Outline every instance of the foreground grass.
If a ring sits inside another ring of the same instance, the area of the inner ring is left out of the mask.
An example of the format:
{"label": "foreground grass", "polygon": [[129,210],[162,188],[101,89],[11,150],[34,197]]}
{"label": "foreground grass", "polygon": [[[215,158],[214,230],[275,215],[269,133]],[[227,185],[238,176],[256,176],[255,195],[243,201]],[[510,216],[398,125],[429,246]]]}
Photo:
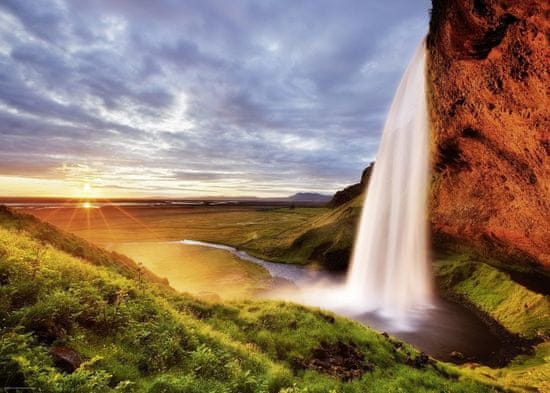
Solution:
{"label": "foreground grass", "polygon": [[[191,296],[177,293],[167,286],[152,282],[146,274],[120,273],[116,256],[104,260],[101,264],[58,248],[55,242],[37,238],[32,225],[4,210],[0,229],[0,386],[23,386],[40,389],[44,392],[240,392],[463,392],[491,392],[497,389],[463,376],[456,369],[422,357],[412,348],[357,324],[324,312],[287,303],[242,301],[223,304],[200,301]],[[53,355],[61,349],[74,351],[84,361],[72,372],[61,371],[59,356]],[[343,361],[339,348],[344,348],[356,360],[352,365]],[[51,228],[59,241],[64,235]]]}

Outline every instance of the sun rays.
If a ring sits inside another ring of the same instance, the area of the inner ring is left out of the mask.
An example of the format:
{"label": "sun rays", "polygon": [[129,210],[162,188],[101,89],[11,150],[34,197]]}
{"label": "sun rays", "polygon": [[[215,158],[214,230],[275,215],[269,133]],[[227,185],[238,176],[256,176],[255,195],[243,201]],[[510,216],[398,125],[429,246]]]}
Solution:
{"label": "sun rays", "polygon": [[94,231],[100,232],[105,231],[105,236],[109,239],[113,237],[113,225],[118,225],[121,219],[132,222],[134,226],[139,227],[150,236],[150,238],[156,241],[161,240],[157,233],[150,228],[139,216],[134,210],[147,205],[147,201],[137,205],[120,200],[85,198],[73,198],[63,201],[59,201],[52,205],[46,208],[33,208],[32,213],[47,221],[54,223],[61,229],[68,232],[73,232],[84,231],[90,234]]}

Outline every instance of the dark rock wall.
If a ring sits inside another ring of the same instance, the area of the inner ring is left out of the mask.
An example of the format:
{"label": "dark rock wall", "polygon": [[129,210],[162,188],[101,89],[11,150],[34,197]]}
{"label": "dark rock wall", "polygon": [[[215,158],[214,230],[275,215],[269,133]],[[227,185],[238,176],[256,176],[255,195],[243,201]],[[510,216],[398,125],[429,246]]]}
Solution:
{"label": "dark rock wall", "polygon": [[428,43],[430,55],[428,67],[429,95],[433,137],[432,226],[436,241],[464,243],[482,252],[520,266],[535,266],[550,270],[550,9],[550,2],[546,0],[434,0]]}
{"label": "dark rock wall", "polygon": [[349,186],[341,190],[336,192],[329,203],[328,202],[328,207],[334,208],[342,205],[347,202],[348,202],[361,195],[366,189],[374,166],[374,162],[371,162],[368,167],[363,170],[360,182]]}

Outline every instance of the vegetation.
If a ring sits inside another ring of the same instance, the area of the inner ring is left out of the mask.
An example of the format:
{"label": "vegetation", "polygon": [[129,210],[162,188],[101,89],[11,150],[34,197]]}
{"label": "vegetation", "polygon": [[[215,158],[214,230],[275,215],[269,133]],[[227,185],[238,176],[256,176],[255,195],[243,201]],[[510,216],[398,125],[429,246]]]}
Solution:
{"label": "vegetation", "polygon": [[521,392],[538,392],[545,393],[550,391],[550,342],[543,342],[535,346],[533,353],[518,356],[509,364],[505,367],[496,369],[477,364],[467,364],[460,369],[463,373],[474,376],[490,383],[496,381],[509,388]]}
{"label": "vegetation", "polygon": [[[4,211],[0,232],[0,381],[2,386],[24,386],[38,388],[45,392],[286,392],[483,392],[496,391],[494,387],[464,376],[457,370],[428,358],[407,345],[352,322],[318,310],[281,302],[238,301],[225,304],[201,301],[189,295],[177,293],[167,286],[149,279],[149,274],[122,275],[117,257],[107,253],[103,264],[58,248],[56,242],[37,237],[32,220]],[[65,234],[50,227],[52,239],[63,240]]]}
{"label": "vegetation", "polygon": [[349,259],[357,221],[360,214],[363,198],[358,197],[319,215],[306,224],[302,225],[297,231],[287,238],[286,243],[271,252],[280,259],[300,264],[311,262],[317,262],[331,270],[345,270]]}
{"label": "vegetation", "polygon": [[550,313],[550,301],[548,297],[530,290],[514,281],[509,274],[490,265],[479,261],[473,256],[466,254],[453,254],[437,261],[435,265],[441,288],[449,294],[461,297],[463,301],[473,305],[479,310],[485,313],[508,331],[523,338],[529,339],[542,338],[550,336],[550,325],[548,321]]}
{"label": "vegetation", "polygon": [[202,297],[216,298],[216,296],[220,296],[224,299],[240,298],[254,295],[272,286],[273,280],[268,271],[259,265],[244,261],[224,250],[173,243],[142,242],[144,243],[123,243],[111,246],[114,250],[132,258],[154,272],[169,278],[170,286],[177,290],[196,294]]}
{"label": "vegetation", "polygon": [[38,245],[31,252],[36,257],[45,250],[45,245],[50,245],[60,250],[67,252],[76,257],[85,259],[94,265],[107,266],[113,269],[127,277],[140,277],[143,273],[150,281],[161,282],[163,281],[147,270],[144,270],[131,259],[121,254],[114,252],[109,252],[68,232],[61,231],[47,222],[42,221],[30,215],[23,214],[15,216],[9,209],[4,206],[0,205],[0,226],[11,231],[19,231],[23,230],[38,241]]}
{"label": "vegetation", "polygon": [[172,241],[184,239],[198,240],[235,246],[240,248],[247,247],[260,253],[276,247],[286,241],[290,234],[298,232],[315,217],[330,210],[323,208],[305,208],[255,207],[225,206],[163,208],[159,207],[107,207],[100,209],[62,208],[55,210],[29,210],[36,216],[96,244],[107,245],[112,243],[135,242]]}
{"label": "vegetation", "polygon": [[505,368],[493,369],[477,364],[465,365],[462,369],[466,372],[489,381],[497,380],[504,385],[523,391],[534,391],[545,392],[550,391],[550,315],[550,300],[548,296],[532,291],[513,280],[510,274],[486,262],[481,262],[475,254],[467,253],[440,255],[434,266],[441,290],[447,295],[473,307],[483,313],[500,327],[524,340],[529,340],[535,343],[534,348],[523,355],[515,357]]}
{"label": "vegetation", "polygon": [[358,197],[334,209],[314,208],[229,207],[155,208],[134,208],[75,209],[65,208],[52,212],[48,210],[32,210],[31,212],[41,218],[97,244],[109,246],[113,243],[135,242],[170,241],[188,239],[231,245],[263,259],[296,264],[319,263],[330,269],[341,270],[345,268],[351,247],[356,223],[361,208],[362,198]]}

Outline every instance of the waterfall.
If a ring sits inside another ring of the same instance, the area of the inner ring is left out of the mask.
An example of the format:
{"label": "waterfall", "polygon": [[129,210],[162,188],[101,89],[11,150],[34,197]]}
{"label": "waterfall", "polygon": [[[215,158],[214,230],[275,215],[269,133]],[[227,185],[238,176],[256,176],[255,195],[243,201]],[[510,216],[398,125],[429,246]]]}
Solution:
{"label": "waterfall", "polygon": [[354,307],[379,311],[386,316],[399,318],[415,307],[429,305],[432,300],[433,289],[428,252],[427,202],[429,174],[429,126],[427,110],[426,73],[426,49],[424,40],[416,51],[403,76],[393,100],[385,125],[373,172],[369,183],[365,202],[362,211],[351,264],[345,286],[346,295]]}
{"label": "waterfall", "polygon": [[426,308],[430,308],[435,301],[429,257],[427,201],[429,181],[429,126],[427,110],[426,79],[426,48],[423,40],[403,76],[393,100],[385,125],[362,211],[350,268],[344,284],[338,284],[331,280],[318,281],[289,290],[279,290],[274,296],[336,311],[357,319],[376,323],[378,327],[391,332],[413,330],[424,319]]}

